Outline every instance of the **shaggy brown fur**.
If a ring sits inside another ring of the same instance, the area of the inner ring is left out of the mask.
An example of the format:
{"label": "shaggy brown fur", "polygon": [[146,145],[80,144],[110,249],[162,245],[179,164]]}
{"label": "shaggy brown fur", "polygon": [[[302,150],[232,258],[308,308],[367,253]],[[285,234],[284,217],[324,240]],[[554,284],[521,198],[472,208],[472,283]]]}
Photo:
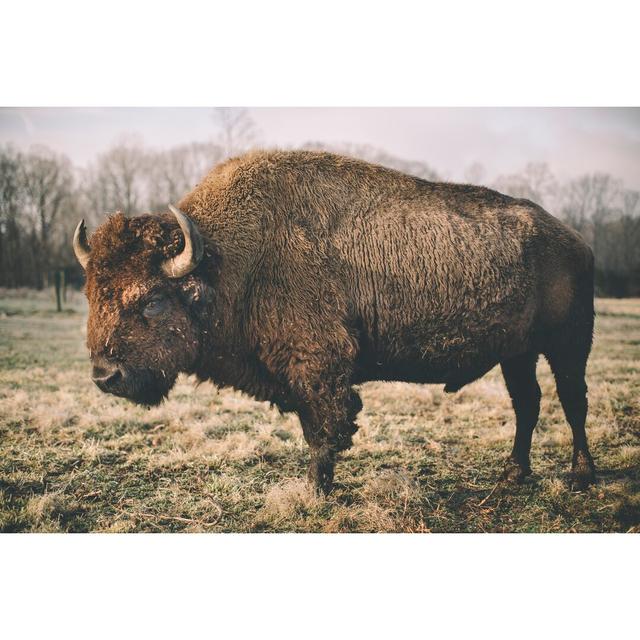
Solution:
{"label": "shaggy brown fur", "polygon": [[[593,261],[591,251],[578,235],[532,202],[514,199],[481,187],[428,182],[356,160],[325,153],[293,152],[260,152],[235,158],[215,168],[178,206],[195,221],[206,241],[205,256],[195,271],[180,280],[169,280],[160,269],[161,261],[181,250],[183,239],[171,216],[111,217],[92,237],[86,289],[90,305],[88,340],[98,379],[110,362],[119,362],[121,374],[106,390],[145,403],[159,402],[169,391],[179,372],[193,373],[220,386],[230,386],[298,414],[311,451],[310,479],[326,492],[331,486],[336,453],[350,446],[361,401],[353,385],[370,379],[444,384],[447,391],[456,391],[500,363],[513,401],[517,424],[516,441],[504,475],[520,482],[529,472],[530,438],[538,418],[540,392],[534,375],[538,354],[547,356],[556,375],[559,395],[574,435],[574,478],[580,487],[592,480],[594,471],[585,436],[586,401],[585,368],[591,344],[593,323]],[[151,312],[144,307],[153,296],[159,302]]]}

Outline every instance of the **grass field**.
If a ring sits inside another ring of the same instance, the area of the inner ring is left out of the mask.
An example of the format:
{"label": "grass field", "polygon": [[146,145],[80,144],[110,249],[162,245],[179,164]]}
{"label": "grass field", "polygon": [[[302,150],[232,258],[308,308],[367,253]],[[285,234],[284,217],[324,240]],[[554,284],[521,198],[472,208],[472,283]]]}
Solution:
{"label": "grass field", "polygon": [[285,415],[239,394],[181,378],[166,404],[148,411],[99,392],[90,379],[90,366],[84,345],[86,309],[81,293],[73,293],[64,313],[56,314],[50,293],[0,292],[0,531],[95,531],[110,532],[157,531],[260,532],[264,531],[527,532],[640,531],[640,300],[599,300],[595,342],[588,372],[590,407],[588,432],[598,472],[597,485],[582,493],[571,493],[567,484],[572,443],[545,360],[539,361],[538,375],[543,394],[542,409],[532,448],[533,477],[523,486],[495,486],[512,444],[515,418],[498,368],[454,396],[445,394],[440,387],[374,382],[361,387],[364,409],[353,449],[343,455],[336,472],[336,488],[329,498],[317,498],[304,483],[308,453],[296,416]]}

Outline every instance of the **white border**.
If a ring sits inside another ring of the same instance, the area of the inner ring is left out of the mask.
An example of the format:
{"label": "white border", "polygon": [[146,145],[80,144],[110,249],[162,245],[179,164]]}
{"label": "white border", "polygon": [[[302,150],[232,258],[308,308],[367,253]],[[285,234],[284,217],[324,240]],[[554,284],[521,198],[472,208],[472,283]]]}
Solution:
{"label": "white border", "polygon": [[23,0],[3,6],[3,32],[0,44],[2,66],[0,105],[9,106],[298,106],[486,106],[634,106],[640,104],[637,61],[638,4],[622,0],[569,2],[542,0],[530,3],[502,0],[427,2],[397,0],[393,2],[329,0],[319,3],[302,3],[297,0],[214,2],[183,0],[179,3],[119,0],[99,4],[76,0],[43,1]]}
{"label": "white border", "polygon": [[640,563],[636,536],[552,535],[264,535],[6,535],[2,540],[4,565],[1,590],[4,637],[89,638],[189,638],[204,632],[208,638],[380,638],[440,637],[541,638],[550,637],[609,638],[637,636],[637,579]]}

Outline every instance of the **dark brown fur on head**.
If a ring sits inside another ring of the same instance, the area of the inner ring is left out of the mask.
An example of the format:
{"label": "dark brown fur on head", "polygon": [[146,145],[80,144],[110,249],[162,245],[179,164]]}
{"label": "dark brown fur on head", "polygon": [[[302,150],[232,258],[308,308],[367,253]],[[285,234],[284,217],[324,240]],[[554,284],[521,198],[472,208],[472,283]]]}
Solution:
{"label": "dark brown fur on head", "polygon": [[[96,375],[115,364],[120,370],[117,380],[110,385],[109,392],[143,404],[157,404],[167,395],[179,373],[193,371],[200,351],[202,335],[199,329],[199,314],[211,299],[212,291],[205,277],[211,277],[211,268],[204,277],[202,264],[187,276],[176,280],[168,278],[162,271],[162,262],[180,252],[184,245],[184,239],[174,219],[169,216],[143,216],[129,219],[120,213],[110,217],[92,236],[90,259],[87,268],[86,292],[89,302],[89,316],[87,328],[87,342]],[[156,300],[157,315],[145,314],[145,309],[152,299]],[[210,250],[202,262],[213,260]]]}

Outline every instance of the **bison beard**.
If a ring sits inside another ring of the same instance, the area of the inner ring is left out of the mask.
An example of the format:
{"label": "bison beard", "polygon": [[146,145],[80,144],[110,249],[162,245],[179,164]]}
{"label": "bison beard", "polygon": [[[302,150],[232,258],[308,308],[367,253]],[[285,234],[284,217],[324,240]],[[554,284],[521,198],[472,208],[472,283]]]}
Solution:
{"label": "bison beard", "polygon": [[[86,272],[89,303],[88,345],[94,358],[118,358],[128,368],[105,390],[143,404],[158,404],[167,394],[180,371],[225,387],[230,387],[298,414],[311,454],[309,477],[314,486],[326,492],[331,489],[337,453],[351,447],[361,401],[353,386],[373,379],[442,384],[453,393],[500,364],[516,417],[516,437],[502,477],[519,483],[530,473],[529,454],[542,396],[534,372],[540,354],[550,362],[565,415],[573,433],[573,482],[580,489],[594,480],[594,466],[588,449],[585,428],[587,408],[585,373],[593,332],[593,254],[577,234],[535,204],[480,187],[428,182],[387,169],[331,154],[304,152],[255,152],[219,165],[183,200],[171,216],[112,217],[94,233],[89,247],[82,223],[75,232],[74,249]],[[147,307],[150,295],[162,294],[162,313]]]}
{"label": "bison beard", "polygon": [[177,376],[168,377],[148,369],[136,370],[120,365],[117,380],[110,382],[108,386],[103,383],[96,381],[96,385],[103,391],[129,400],[137,404],[148,406],[155,406],[161,403],[167,396],[174,384]]}

